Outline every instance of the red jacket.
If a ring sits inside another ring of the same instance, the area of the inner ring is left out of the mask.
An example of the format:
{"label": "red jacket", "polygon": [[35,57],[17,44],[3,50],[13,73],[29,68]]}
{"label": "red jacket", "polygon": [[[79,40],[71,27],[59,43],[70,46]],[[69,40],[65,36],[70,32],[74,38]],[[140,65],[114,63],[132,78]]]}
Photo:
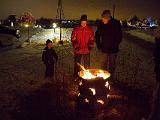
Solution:
{"label": "red jacket", "polygon": [[74,28],[72,33],[71,40],[73,48],[74,48],[74,52],[77,54],[89,54],[91,49],[94,47],[94,33],[91,27],[88,26],[84,27],[83,28],[80,24],[80,26]]}

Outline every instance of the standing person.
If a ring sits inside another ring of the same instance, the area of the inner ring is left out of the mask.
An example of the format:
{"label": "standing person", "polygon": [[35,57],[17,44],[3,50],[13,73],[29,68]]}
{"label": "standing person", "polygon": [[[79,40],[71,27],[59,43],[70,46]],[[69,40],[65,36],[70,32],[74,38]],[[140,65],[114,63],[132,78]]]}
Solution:
{"label": "standing person", "polygon": [[46,47],[43,49],[42,60],[46,67],[45,76],[46,78],[51,79],[52,79],[52,78],[54,74],[54,65],[56,61],[57,63],[58,57],[54,49],[53,50],[53,45],[52,41],[48,39],[46,42]]}
{"label": "standing person", "polygon": [[154,31],[155,42],[154,57],[155,66],[154,70],[156,74],[156,82],[155,86],[153,90],[153,94],[152,98],[151,109],[150,113],[147,119],[143,118],[140,120],[160,120],[160,113],[159,115],[160,107],[160,18],[158,21],[158,25],[159,25]]}
{"label": "standing person", "polygon": [[101,67],[103,68],[101,69],[109,70],[110,74],[111,72],[111,77],[109,78],[113,79],[114,74],[116,66],[116,62],[117,54],[119,50],[119,45],[122,39],[122,34],[121,25],[119,21],[113,18],[112,17],[110,11],[111,10],[104,10],[102,14],[101,15],[102,19],[99,24],[97,28],[96,34],[95,36],[97,47],[100,50],[105,54],[105,57]]}
{"label": "standing person", "polygon": [[90,52],[91,50],[94,46],[94,33],[92,29],[87,23],[87,15],[82,15],[80,19],[80,25],[74,28],[72,33],[71,38],[72,45],[74,49],[74,80],[76,81],[78,77],[79,67],[77,64],[77,63],[81,63],[81,59],[83,58],[84,62],[84,66],[85,68],[89,68],[90,66]]}
{"label": "standing person", "polygon": [[160,20],[158,20],[158,24],[159,26],[155,29],[154,33],[155,41],[155,47],[154,54],[155,68],[156,78],[157,82],[160,82]]}
{"label": "standing person", "polygon": [[160,107],[160,20],[158,20],[158,24],[159,26],[155,29],[154,34],[155,39],[155,43],[154,56],[155,68],[154,70],[156,74],[156,83],[155,87],[153,91],[153,95],[152,102],[151,111],[149,116],[147,120],[160,120],[160,113],[159,115]]}

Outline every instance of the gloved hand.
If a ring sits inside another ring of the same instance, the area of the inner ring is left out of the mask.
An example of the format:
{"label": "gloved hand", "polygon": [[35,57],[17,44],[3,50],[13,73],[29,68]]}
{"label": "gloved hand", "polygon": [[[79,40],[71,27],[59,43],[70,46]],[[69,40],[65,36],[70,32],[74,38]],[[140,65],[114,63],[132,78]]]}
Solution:
{"label": "gloved hand", "polygon": [[92,47],[88,46],[88,50],[92,50]]}
{"label": "gloved hand", "polygon": [[88,50],[92,50],[92,49],[94,45],[90,40],[88,43]]}
{"label": "gloved hand", "polygon": [[102,46],[101,48],[101,45],[97,45],[98,50],[101,50]]}

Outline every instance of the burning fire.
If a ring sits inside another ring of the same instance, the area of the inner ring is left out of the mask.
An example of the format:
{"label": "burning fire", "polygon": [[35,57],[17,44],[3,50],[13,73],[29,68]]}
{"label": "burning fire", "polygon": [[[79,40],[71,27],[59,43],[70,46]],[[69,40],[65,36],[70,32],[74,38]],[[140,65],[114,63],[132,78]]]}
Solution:
{"label": "burning fire", "polygon": [[81,77],[84,79],[95,79],[97,77],[93,75],[92,74],[89,70],[85,70],[84,73],[85,74]]}
{"label": "burning fire", "polygon": [[110,77],[110,73],[109,72],[98,69],[97,69],[92,72],[92,69],[88,70],[90,69],[85,69],[84,66],[80,65],[82,64],[76,63],[81,67],[82,71],[78,74],[84,79],[88,79],[88,80],[97,78],[101,78],[106,79]]}
{"label": "burning fire", "polygon": [[[82,102],[84,103],[84,102],[90,105],[95,104],[102,106],[106,106],[104,105],[107,104],[107,101],[104,99],[107,99],[111,96],[108,94],[110,90],[110,85],[108,80],[107,82],[107,78],[111,77],[110,76],[110,73],[107,71],[99,69],[85,69],[81,64],[77,63],[81,68],[82,69],[79,73],[79,77],[83,78],[79,80],[82,80],[79,83],[79,89],[80,87],[79,91],[81,92],[81,96],[83,96],[84,97]],[[80,96],[80,93],[77,95]],[[105,98],[103,96],[104,93]],[[89,98],[88,96],[89,94]],[[89,90],[86,90],[87,89]]]}

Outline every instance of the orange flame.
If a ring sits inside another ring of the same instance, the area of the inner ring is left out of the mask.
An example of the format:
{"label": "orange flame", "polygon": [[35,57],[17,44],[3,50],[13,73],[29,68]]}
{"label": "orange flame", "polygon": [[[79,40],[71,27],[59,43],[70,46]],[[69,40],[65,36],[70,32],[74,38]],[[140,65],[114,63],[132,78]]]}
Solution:
{"label": "orange flame", "polygon": [[106,79],[110,77],[110,73],[109,72],[98,69],[95,69],[93,74],[92,72],[90,71],[94,69],[85,69],[84,66],[83,66],[79,63],[77,63],[78,67],[79,65],[82,70],[79,74],[81,78],[82,77],[84,79],[90,79],[101,78]]}

